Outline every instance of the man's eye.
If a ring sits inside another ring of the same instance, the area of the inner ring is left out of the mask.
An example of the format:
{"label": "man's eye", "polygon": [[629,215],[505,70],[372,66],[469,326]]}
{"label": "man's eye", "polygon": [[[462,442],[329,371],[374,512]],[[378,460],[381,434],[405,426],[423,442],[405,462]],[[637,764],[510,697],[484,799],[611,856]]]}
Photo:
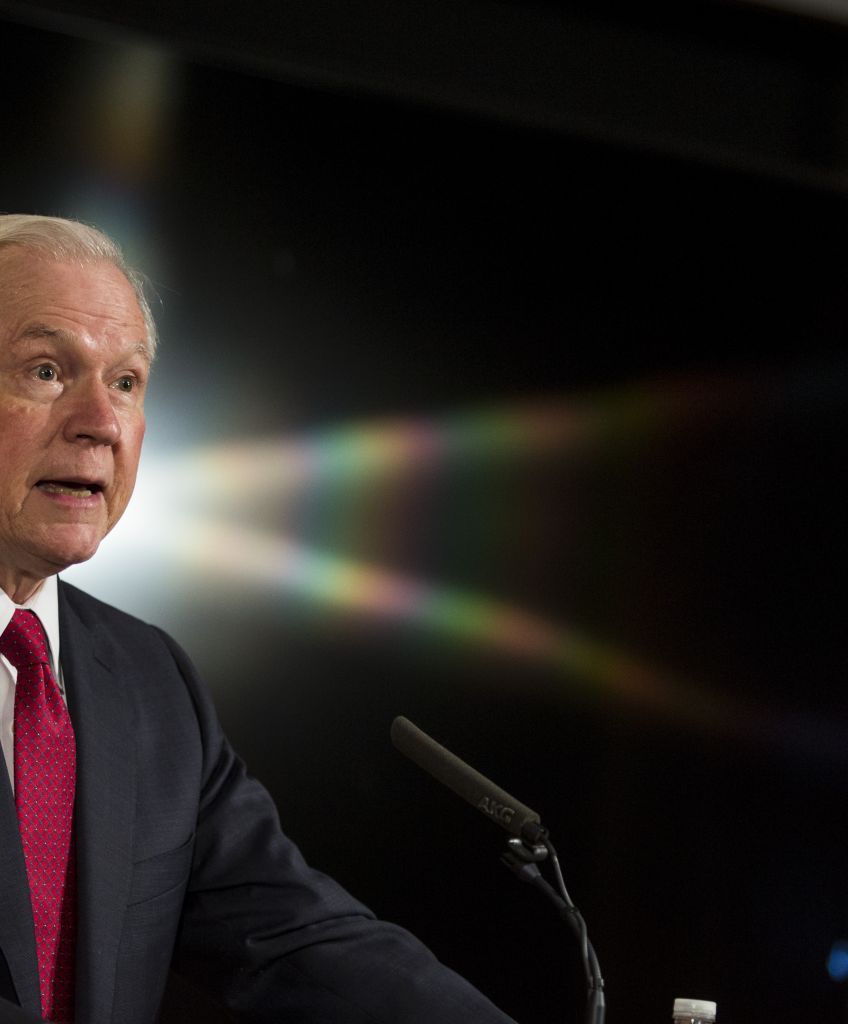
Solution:
{"label": "man's eye", "polygon": [[131,392],[135,389],[136,382],[135,378],[131,376],[123,376],[117,380],[115,385],[117,389],[127,393]]}
{"label": "man's eye", "polygon": [[36,372],[37,377],[41,380],[50,382],[56,380],[56,369],[48,364],[44,364],[37,367]]}

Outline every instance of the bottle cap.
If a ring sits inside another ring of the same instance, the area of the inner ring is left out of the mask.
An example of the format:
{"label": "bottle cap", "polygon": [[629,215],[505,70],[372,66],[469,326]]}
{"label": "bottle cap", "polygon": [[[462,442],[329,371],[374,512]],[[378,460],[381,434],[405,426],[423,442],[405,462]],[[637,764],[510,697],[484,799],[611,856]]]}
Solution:
{"label": "bottle cap", "polygon": [[687,998],[679,998],[674,1001],[673,1015],[678,1016],[696,1018],[703,1018],[715,1020],[717,1003],[713,1001],[686,999]]}

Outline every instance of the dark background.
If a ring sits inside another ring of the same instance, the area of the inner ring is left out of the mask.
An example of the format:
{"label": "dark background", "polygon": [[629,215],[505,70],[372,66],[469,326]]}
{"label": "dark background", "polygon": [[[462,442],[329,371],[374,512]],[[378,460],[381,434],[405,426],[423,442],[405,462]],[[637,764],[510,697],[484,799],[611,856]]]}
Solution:
{"label": "dark background", "polygon": [[77,216],[111,231],[150,277],[163,341],[150,400],[148,448],[135,506],[95,560],[68,578],[169,629],[187,646],[213,688],[230,737],[277,799],[285,826],[312,859],[385,916],[407,925],[521,1022],[578,1021],[582,987],[570,933],[497,863],[505,835],[404,761],[387,740],[392,717],[402,713],[540,812],[561,852],[571,893],[585,915],[607,982],[609,1024],[668,1020],[675,996],[717,999],[721,1024],[845,1021],[846,989],[827,973],[830,950],[848,937],[848,719],[844,694],[843,467],[848,362],[845,351],[848,42],[838,6],[717,4],[394,3],[126,5],[0,2],[0,210]]}

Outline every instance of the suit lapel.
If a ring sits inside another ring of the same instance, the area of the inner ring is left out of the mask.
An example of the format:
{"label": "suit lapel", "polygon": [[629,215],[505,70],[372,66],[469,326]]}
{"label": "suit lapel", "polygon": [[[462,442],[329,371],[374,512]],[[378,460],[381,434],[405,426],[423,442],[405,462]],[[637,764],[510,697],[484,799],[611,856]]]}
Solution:
{"label": "suit lapel", "polygon": [[39,1016],[41,1009],[35,940],[33,926],[29,887],[21,844],[14,798],[5,766],[0,758],[0,950],[5,957],[18,999],[24,1008]]}
{"label": "suit lapel", "polygon": [[120,652],[97,624],[82,621],[63,586],[59,586],[61,658],[77,746],[77,778],[75,832],[78,867],[77,1019],[92,1024],[105,1024],[110,1020],[115,984],[115,969],[132,868],[132,832],[135,810],[135,754],[131,707],[124,688],[132,666],[121,666]]}

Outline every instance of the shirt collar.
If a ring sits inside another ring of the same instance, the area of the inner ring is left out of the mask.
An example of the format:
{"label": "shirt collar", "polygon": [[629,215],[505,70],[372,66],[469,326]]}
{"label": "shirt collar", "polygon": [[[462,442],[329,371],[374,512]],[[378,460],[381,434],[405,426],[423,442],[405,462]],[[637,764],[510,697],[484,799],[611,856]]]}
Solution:
{"label": "shirt collar", "polygon": [[16,605],[0,587],[0,634],[4,631],[16,609],[23,608],[33,611],[39,618],[44,628],[48,641],[54,675],[58,672],[60,649],[57,576],[53,575],[45,579],[34,595],[21,605]]}

